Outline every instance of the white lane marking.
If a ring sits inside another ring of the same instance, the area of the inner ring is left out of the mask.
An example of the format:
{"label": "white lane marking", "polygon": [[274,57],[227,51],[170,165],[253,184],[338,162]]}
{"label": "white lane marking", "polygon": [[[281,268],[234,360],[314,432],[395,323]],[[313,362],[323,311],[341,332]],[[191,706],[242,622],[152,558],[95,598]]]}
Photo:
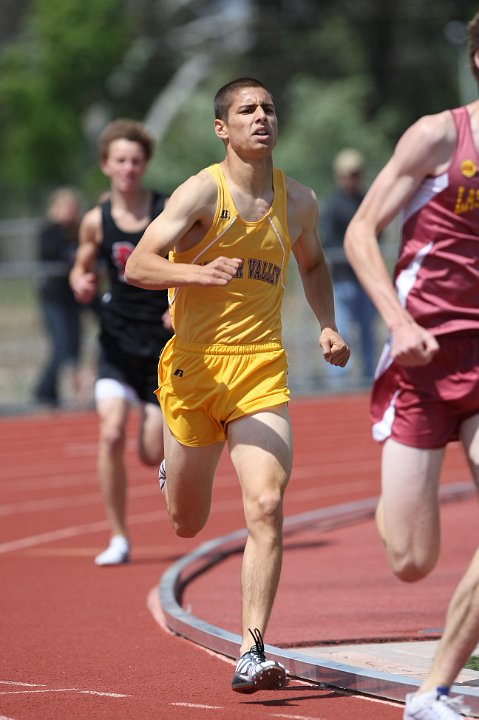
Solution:
{"label": "white lane marking", "polygon": [[[17,478],[10,475],[8,469],[4,472],[4,476],[8,477],[0,486],[3,491],[28,492],[41,490],[90,485],[97,486],[96,468],[79,473],[65,474],[65,463],[57,469],[51,470],[40,475],[37,467],[33,478],[24,478],[23,474],[28,474],[28,469],[23,469],[21,476]],[[309,463],[304,456],[302,462],[297,464],[293,467],[292,478],[300,479],[309,477],[328,478],[347,475],[357,475],[359,471],[369,473],[377,468],[377,460],[368,458],[357,458],[354,463],[350,462],[332,463],[324,463],[320,466],[312,459]],[[219,471],[215,480],[216,487],[227,487],[238,484],[237,478],[235,474],[228,466]],[[156,480],[153,471],[152,478],[152,487],[156,488]]]}
{"label": "white lane marking", "polygon": [[[105,521],[101,521],[79,526],[74,526],[6,542],[0,545],[0,554],[11,552],[67,538],[103,531],[109,529]],[[353,489],[358,490],[367,486],[365,482],[346,482],[337,484],[332,483],[325,487],[316,487],[301,491],[290,490],[288,500],[290,504],[296,501],[321,497],[326,498],[332,494],[337,495],[341,492],[346,493]],[[153,513],[144,514],[131,517],[131,524],[137,524],[147,522],[155,522],[168,519],[165,511],[158,511]],[[212,514],[229,510],[235,510],[242,505],[241,500],[237,499],[217,502],[212,510]],[[153,482],[152,485],[144,485],[129,492],[134,496],[149,495],[157,492],[157,485]],[[318,466],[306,466],[295,468],[294,473],[297,477],[304,477],[313,473],[318,474]],[[49,509],[47,503],[51,502],[53,507],[56,503],[62,504],[63,500],[53,499],[49,501],[37,501],[36,509]],[[221,474],[218,480],[227,481],[235,476],[226,472]],[[9,506],[0,506],[0,514],[2,510],[8,514]],[[93,496],[88,494],[87,498],[91,499],[95,497],[100,503],[100,494]],[[65,502],[75,502],[75,498]],[[20,502],[15,509],[19,509]],[[34,509],[31,505],[29,509]]]}
{"label": "white lane marking", "polygon": [[[21,550],[26,548],[67,538],[90,534],[107,530],[109,526],[105,520],[83,525],[69,527],[7,542],[0,544],[0,554]],[[290,505],[297,500],[316,497],[326,497],[330,495],[337,496],[340,492],[346,494],[352,490],[367,487],[367,483],[342,483],[323,488],[314,488],[304,491],[289,491],[288,500]],[[143,514],[133,515],[128,519],[131,525],[168,520],[166,509]],[[240,497],[235,499],[220,501],[212,508],[211,515],[230,510],[236,510],[243,505]]]}
{"label": "white lane marking", "polygon": [[98,486],[95,469],[77,474],[70,473],[66,476],[65,468],[56,472],[50,471],[45,475],[40,475],[36,467],[33,479],[23,477],[30,474],[24,466],[21,474],[21,479],[16,479],[10,470],[3,468],[5,476],[8,472],[8,481],[1,481],[0,488],[3,492],[11,491],[20,492],[27,492],[48,490],[56,488],[71,488],[79,486],[84,487],[88,485],[96,487]]}
{"label": "white lane marking", "polygon": [[[0,679],[0,685],[4,685],[19,686],[27,689],[23,690],[0,691],[0,695],[15,694],[20,694],[44,692],[77,692],[83,694],[87,694],[111,697],[128,697],[128,695],[122,694],[88,690],[84,690],[76,688],[50,689],[46,684],[30,683],[21,681],[3,680]],[[0,720],[4,720],[1,716]]]}
{"label": "white lane marking", "polygon": [[45,688],[47,689],[33,689],[5,691],[0,691],[0,695],[16,695],[23,694],[46,693],[66,693],[70,692],[75,693],[105,697],[118,698],[130,697],[128,695],[124,694],[96,691],[88,690],[84,690],[77,688],[65,688],[51,689]]}
{"label": "white lane marking", "polygon": [[[44,500],[26,501],[0,505],[0,516],[10,516],[16,514],[39,512],[48,512],[52,510],[92,505],[101,505],[103,501],[99,492],[77,496],[52,498]],[[370,487],[370,483],[366,481],[334,483],[300,491],[290,490],[288,497],[288,501],[322,498],[350,493],[352,490],[359,491]],[[130,499],[158,496],[158,485],[153,483],[132,489],[129,493]],[[218,501],[212,511],[236,508],[239,504],[237,499]]]}
{"label": "white lane marking", "polygon": [[0,506],[0,516],[9,516],[17,514],[22,514],[54,510],[69,507],[73,508],[88,505],[95,505],[100,504],[101,500],[99,493],[91,493],[93,494],[71,497],[61,497],[44,500],[17,502]]}
{"label": "white lane marking", "polygon": [[182,702],[174,702],[169,704],[173,706],[184,707],[199,709],[209,709],[222,710],[225,708],[222,706],[215,706],[199,704],[190,703]]}
{"label": "white lane marking", "polygon": [[[4,554],[10,552],[45,543],[51,542],[55,540],[103,531],[109,528],[107,521],[97,521],[99,522],[84,524],[86,525],[73,526],[37,535],[31,536],[0,544],[0,554]],[[129,525],[138,524],[156,521],[166,519],[167,515],[166,511],[156,511],[137,515],[129,518]]]}
{"label": "white lane marking", "polygon": [[5,716],[1,715],[3,716],[0,716],[0,720],[13,720],[15,719]]}
{"label": "white lane marking", "polygon": [[317,716],[313,717],[309,716],[299,715],[284,714],[274,713],[276,714],[271,714],[271,717],[286,718],[290,720],[322,720]]}
{"label": "white lane marking", "polygon": [[12,685],[26,687],[47,687],[46,684],[39,684],[35,683],[35,684],[25,682],[17,681],[4,680],[0,680],[0,684],[5,685]]}
{"label": "white lane marking", "polygon": [[0,554],[3,554],[14,551],[64,538],[102,531],[108,528],[107,521],[97,521],[99,522],[78,526],[74,526],[36,535],[30,536],[0,544]]}
{"label": "white lane marking", "polygon": [[[47,511],[69,507],[73,508],[90,505],[101,505],[103,502],[100,492],[96,492],[82,495],[70,496],[64,496],[42,500],[22,501],[8,504],[0,505],[0,516],[6,516],[15,514]],[[129,490],[129,498],[140,498],[158,495],[158,484],[152,482]]]}

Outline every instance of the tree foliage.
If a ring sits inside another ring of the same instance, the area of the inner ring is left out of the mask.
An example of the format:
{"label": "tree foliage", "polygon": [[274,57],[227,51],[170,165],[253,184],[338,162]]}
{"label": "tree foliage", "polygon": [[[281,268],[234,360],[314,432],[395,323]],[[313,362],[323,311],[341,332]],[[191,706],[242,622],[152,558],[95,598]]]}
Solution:
{"label": "tree foliage", "polygon": [[0,148],[2,159],[0,166],[0,187],[8,193],[9,188],[28,197],[45,184],[72,182],[81,175],[82,165],[81,155],[85,146],[83,123],[87,109],[104,94],[105,79],[120,59],[128,43],[127,14],[117,16],[118,0],[94,0],[86,13],[84,3],[73,0],[36,0],[26,17],[21,35],[5,49],[0,59]]}
{"label": "tree foliage", "polygon": [[[62,0],[9,0],[2,5],[4,35],[0,53],[0,210],[3,215],[38,211],[46,192],[59,183],[77,184],[93,200],[104,183],[96,165],[95,139],[105,123],[113,117],[126,116],[144,120],[163,91],[181,82],[181,68],[203,64],[207,69],[175,107],[169,126],[159,138],[157,152],[149,172],[149,181],[169,190],[194,171],[222,156],[222,148],[212,131],[212,96],[219,85],[235,76],[252,75],[264,81],[273,90],[280,122],[280,141],[274,158],[288,173],[311,185],[321,195],[329,190],[331,157],[343,145],[355,145],[367,154],[370,174],[375,173],[406,126],[422,114],[435,112],[475,97],[475,87],[464,83],[464,24],[479,8],[470,0],[334,0],[235,0]],[[231,12],[244,13],[236,21]]]}

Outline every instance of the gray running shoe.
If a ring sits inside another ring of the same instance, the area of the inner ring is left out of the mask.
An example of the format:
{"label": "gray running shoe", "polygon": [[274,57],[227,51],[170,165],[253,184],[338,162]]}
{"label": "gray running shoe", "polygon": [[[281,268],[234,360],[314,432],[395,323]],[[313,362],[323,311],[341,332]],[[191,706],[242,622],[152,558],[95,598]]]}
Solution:
{"label": "gray running shoe", "polygon": [[285,669],[283,665],[273,660],[267,660],[264,653],[264,643],[260,632],[257,628],[253,631],[249,630],[255,642],[251,649],[243,654],[238,660],[232,682],[232,689],[237,692],[246,693],[253,693],[259,690],[268,690],[279,689],[286,686],[287,682],[286,673]]}
{"label": "gray running shoe", "polygon": [[463,720],[463,715],[467,715],[471,711],[467,707],[463,705],[463,696],[448,697],[448,695],[437,695],[436,691],[418,694],[415,693],[406,695],[406,703],[403,718],[403,720]]}

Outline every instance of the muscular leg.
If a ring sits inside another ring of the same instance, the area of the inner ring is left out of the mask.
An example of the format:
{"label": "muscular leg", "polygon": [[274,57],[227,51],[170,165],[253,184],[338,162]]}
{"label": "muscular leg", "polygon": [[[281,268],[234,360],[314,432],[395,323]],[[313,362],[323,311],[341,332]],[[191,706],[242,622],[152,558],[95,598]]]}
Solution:
{"label": "muscular leg", "polygon": [[164,436],[167,479],[165,487],[165,495],[168,513],[176,534],[181,537],[194,537],[205,525],[209,515],[214,474],[219,460],[224,443],[217,443],[203,447],[188,447],[179,443],[172,435],[164,422]]}
{"label": "muscular leg", "polygon": [[97,411],[99,416],[100,430],[97,469],[112,537],[120,534],[127,538],[126,517],[126,473],[123,456],[129,407],[128,400],[118,397],[107,397],[97,400]]}
{"label": "muscular leg", "polygon": [[[427,677],[421,687],[419,692],[425,692],[440,686],[449,687],[454,681],[470,655],[479,641],[479,548],[475,554],[465,574],[461,580],[453,596],[448,609],[444,633],[439,644],[430,670]],[[476,485],[479,487],[479,415],[464,422],[461,428],[461,437]]]}
{"label": "muscular leg", "polygon": [[428,450],[409,447],[390,439],[384,445],[382,457],[382,493],[376,516],[379,533],[384,541],[392,570],[403,581],[415,581],[427,575],[436,564],[440,548],[440,522],[439,515],[438,482],[444,454],[444,449]]}
{"label": "muscular leg", "polygon": [[228,424],[228,440],[231,458],[241,484],[245,517],[248,533],[243,559],[241,580],[242,588],[242,615],[243,637],[240,655],[252,646],[248,628],[257,628],[264,634],[268,622],[276,593],[280,575],[282,559],[282,546],[283,496],[290,475],[292,458],[290,425],[287,407],[281,406],[276,409],[244,417]]}
{"label": "muscular leg", "polygon": [[158,404],[149,403],[145,403],[141,405],[140,414],[139,431],[138,442],[139,458],[145,465],[156,466],[160,463],[164,456],[163,429],[163,419],[161,410]]}
{"label": "muscular leg", "polygon": [[447,612],[445,629],[435,654],[432,665],[427,677],[420,688],[420,692],[426,692],[440,686],[448,687],[452,685],[460,671],[479,641],[479,550],[477,550],[466,573],[460,582],[454,593]]}

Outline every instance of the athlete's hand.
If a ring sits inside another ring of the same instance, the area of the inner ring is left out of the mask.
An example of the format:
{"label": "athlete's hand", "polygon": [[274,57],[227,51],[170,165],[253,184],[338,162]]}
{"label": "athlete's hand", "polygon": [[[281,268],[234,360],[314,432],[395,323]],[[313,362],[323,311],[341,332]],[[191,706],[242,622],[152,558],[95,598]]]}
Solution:
{"label": "athlete's hand", "polygon": [[428,364],[439,349],[437,339],[428,331],[413,321],[399,324],[392,332],[391,356],[399,365],[406,366],[422,366]]}
{"label": "athlete's hand", "polygon": [[77,301],[85,304],[91,302],[95,297],[97,290],[97,279],[95,273],[89,272],[79,275],[72,275],[70,278],[70,283],[74,294]]}
{"label": "athlete's hand", "polygon": [[198,266],[199,273],[198,278],[198,284],[206,286],[223,286],[229,283],[233,277],[237,274],[238,269],[242,263],[242,259],[234,258],[218,257],[207,264],[202,266]]}
{"label": "athlete's hand", "polygon": [[322,330],[319,341],[323,354],[324,359],[329,363],[336,366],[343,367],[347,364],[350,356],[350,351],[349,347],[338,333],[330,328],[326,328]]}

